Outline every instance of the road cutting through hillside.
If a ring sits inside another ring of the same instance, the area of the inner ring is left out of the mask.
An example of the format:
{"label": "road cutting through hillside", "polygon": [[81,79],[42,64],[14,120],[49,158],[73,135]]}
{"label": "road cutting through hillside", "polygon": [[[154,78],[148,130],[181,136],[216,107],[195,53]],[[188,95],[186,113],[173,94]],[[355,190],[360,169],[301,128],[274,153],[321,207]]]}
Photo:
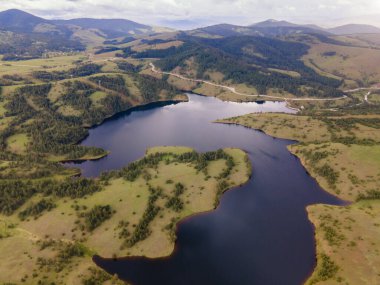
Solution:
{"label": "road cutting through hillside", "polygon": [[241,96],[261,98],[267,98],[279,100],[290,101],[329,101],[340,100],[348,98],[346,95],[340,96],[342,97],[332,98],[294,98],[275,96],[258,94],[248,94],[239,92],[233,87],[228,86],[214,83],[206,80],[188,78],[176,73],[166,72],[161,71],[157,70],[154,64],[150,62],[151,71],[158,74],[170,75],[178,78],[184,80],[194,82],[207,84],[216,87],[222,88],[227,90],[237,95]]}

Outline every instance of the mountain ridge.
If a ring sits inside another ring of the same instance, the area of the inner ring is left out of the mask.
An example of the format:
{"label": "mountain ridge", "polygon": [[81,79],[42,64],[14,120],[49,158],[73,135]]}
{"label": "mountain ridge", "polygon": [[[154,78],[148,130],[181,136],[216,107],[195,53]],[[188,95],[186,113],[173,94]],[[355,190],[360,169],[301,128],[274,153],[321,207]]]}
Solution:
{"label": "mountain ridge", "polygon": [[[18,9],[10,9],[0,12],[0,30],[9,30],[14,32],[29,33],[56,33],[67,34],[71,27],[75,26],[87,29],[95,29],[100,31],[108,38],[112,38],[121,37],[127,35],[141,35],[155,33],[155,27],[136,22],[131,20],[119,18],[112,19],[102,18],[91,18],[87,17],[83,18],[63,19],[55,19],[49,20]],[[199,28],[188,31],[186,32],[192,34],[199,32],[205,32],[217,36],[250,35],[265,35],[274,36],[298,33],[318,33],[326,35],[369,34],[369,33],[380,34],[380,28],[372,25],[354,24],[348,24],[330,28],[323,28],[314,24],[297,24],[283,20],[268,19],[264,21],[258,22],[247,26],[222,23]]]}
{"label": "mountain ridge", "polygon": [[[102,32],[109,38],[114,38],[129,35],[140,35],[150,33],[154,33],[154,27],[142,24],[126,19],[106,19],[84,18],[80,18],[65,20],[49,20],[18,9],[11,9],[0,12],[0,29],[23,33],[45,33],[46,31],[50,32],[51,30],[66,31],[72,26],[76,26],[87,29],[96,29]],[[49,30],[38,28],[42,25],[48,26]]]}

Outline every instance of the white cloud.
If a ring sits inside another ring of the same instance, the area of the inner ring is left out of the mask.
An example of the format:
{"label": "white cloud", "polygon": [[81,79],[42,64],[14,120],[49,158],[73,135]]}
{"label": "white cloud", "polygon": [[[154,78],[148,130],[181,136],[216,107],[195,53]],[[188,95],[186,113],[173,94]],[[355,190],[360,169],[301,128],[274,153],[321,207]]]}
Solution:
{"label": "white cloud", "polygon": [[303,23],[332,24],[345,19],[361,19],[360,22],[367,22],[380,26],[380,17],[370,17],[366,20],[363,16],[375,13],[380,10],[380,0],[374,0],[284,0],[156,0],[29,0],[0,0],[0,10],[16,8],[28,11],[43,17],[52,18],[94,17],[99,18],[125,18],[149,24],[169,24],[182,20],[201,25],[224,22],[239,24],[249,24],[270,18],[281,19]]}

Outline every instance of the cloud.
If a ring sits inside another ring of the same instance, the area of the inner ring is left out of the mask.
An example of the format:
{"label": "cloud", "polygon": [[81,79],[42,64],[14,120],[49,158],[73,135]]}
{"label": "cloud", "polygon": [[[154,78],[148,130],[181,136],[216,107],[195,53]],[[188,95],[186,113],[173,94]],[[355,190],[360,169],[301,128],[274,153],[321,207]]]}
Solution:
{"label": "cloud", "polygon": [[[367,21],[362,15],[367,15],[374,11],[380,11],[380,0],[330,0],[308,1],[307,5],[305,0],[187,0],[60,0],[0,0],[0,9],[4,10],[12,8],[22,9],[46,18],[67,18],[84,17],[107,18],[125,18],[153,25],[160,25],[164,24],[173,25],[177,23],[187,23],[191,26],[197,26],[225,22],[237,24],[249,24],[270,18],[288,20],[303,23],[331,24],[344,19],[362,19],[361,23]],[[380,18],[368,17],[367,22],[380,25]]]}

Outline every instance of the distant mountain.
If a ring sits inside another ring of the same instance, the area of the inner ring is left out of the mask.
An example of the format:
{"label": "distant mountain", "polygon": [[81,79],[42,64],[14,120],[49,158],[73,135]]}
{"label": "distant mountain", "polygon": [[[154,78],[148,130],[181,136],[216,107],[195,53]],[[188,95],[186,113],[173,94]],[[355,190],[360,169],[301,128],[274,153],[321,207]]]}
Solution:
{"label": "distant mountain", "polygon": [[16,9],[13,9],[1,12],[0,13],[0,30],[6,30],[18,32],[33,32],[36,26],[48,23],[48,21],[44,19]]}
{"label": "distant mountain", "polygon": [[250,27],[255,28],[259,31],[265,34],[270,35],[286,35],[298,33],[314,33],[328,35],[329,32],[322,28],[316,25],[302,25],[296,24],[286,21],[279,21],[271,19],[251,25]]}
{"label": "distant mountain", "polygon": [[279,21],[271,19],[248,26],[239,26],[228,24],[222,24],[210,26],[189,31],[188,34],[196,36],[209,37],[224,37],[242,35],[280,36],[296,34],[312,34],[328,36],[331,35],[360,34],[380,34],[380,28],[370,25],[350,24],[329,29],[325,29],[316,25],[308,24],[310,25],[300,25],[285,21]]}
{"label": "distant mountain", "polygon": [[257,34],[255,30],[250,28],[250,27],[239,26],[228,24],[217,24],[219,25],[214,25],[196,29],[187,32],[188,34],[197,36],[214,37],[225,37],[241,35],[253,35]]}
{"label": "distant mountain", "polygon": [[336,35],[355,34],[380,34],[380,28],[373,26],[369,25],[357,24],[347,24],[349,25],[345,25],[329,29],[327,30],[330,32]]}
{"label": "distant mountain", "polygon": [[380,33],[380,28],[374,26],[368,25],[354,24],[350,24],[336,27],[328,29],[325,29],[316,25],[300,25],[285,21],[279,21],[271,19],[266,21],[260,22],[252,25],[249,27],[260,28],[262,32],[264,29],[268,33],[274,32],[281,33],[280,31],[289,33],[294,32],[300,31],[308,33],[314,32],[328,34],[328,33],[336,35],[353,34],[367,34]]}
{"label": "distant mountain", "polygon": [[20,10],[12,9],[0,12],[0,30],[21,33],[57,34],[70,36],[76,27],[89,30],[95,30],[107,38],[114,38],[129,35],[141,35],[154,33],[163,29],[151,27],[151,26],[140,24],[129,20],[121,19],[99,19],[83,18],[67,20],[49,20],[41,18]]}
{"label": "distant mountain", "polygon": [[299,25],[295,24],[285,21],[279,21],[272,19],[271,19],[251,25],[251,27],[272,28],[275,27],[299,27]]}
{"label": "distant mountain", "polygon": [[222,24],[210,26],[193,30],[188,32],[189,35],[208,37],[206,36],[217,37],[224,37],[242,35],[250,35],[273,36],[279,36],[295,34],[316,34],[329,35],[329,32],[317,26],[311,25],[299,25],[284,21],[269,20],[262,22],[258,23],[248,26],[239,26],[228,24]]}
{"label": "distant mountain", "polygon": [[153,32],[153,28],[149,26],[137,23],[129,20],[121,19],[100,19],[82,18],[77,19],[65,20],[53,20],[52,22],[59,25],[72,25],[81,27],[85,29],[96,29],[100,31],[105,34],[108,38],[112,38],[124,36],[129,34],[132,35],[139,35]]}

